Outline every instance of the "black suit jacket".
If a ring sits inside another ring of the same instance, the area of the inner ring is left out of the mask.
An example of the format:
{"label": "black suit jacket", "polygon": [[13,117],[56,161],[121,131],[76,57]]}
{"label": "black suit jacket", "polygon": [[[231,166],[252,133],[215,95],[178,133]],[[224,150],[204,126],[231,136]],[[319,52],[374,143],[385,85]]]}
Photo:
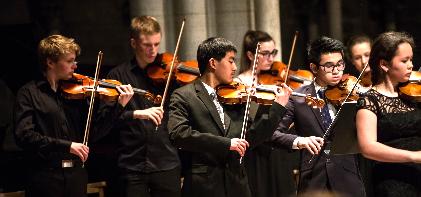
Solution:
{"label": "black suit jacket", "polygon": [[[224,129],[216,108],[210,96],[202,83],[200,79],[178,89],[172,94],[170,102],[169,121],[168,125],[170,136],[176,147],[178,147],[184,157],[183,166],[184,182],[182,190],[182,196],[220,197],[229,196],[250,196],[246,173],[243,165],[238,162],[240,158],[238,153],[229,150],[231,138],[240,138],[244,110],[244,106],[224,106],[225,122],[226,129]],[[268,114],[264,114],[252,124],[246,135],[246,139],[250,144],[250,146],[254,146],[271,137],[275,129],[280,118],[285,113],[285,108],[277,103],[273,103]]]}
{"label": "black suit jacket", "polygon": [[[310,164],[309,161],[313,156],[306,150],[301,150],[300,155],[300,175],[299,192],[321,189],[330,189],[334,191],[347,194],[351,196],[365,196],[365,192],[354,155],[331,155],[327,154],[323,151],[320,155],[316,156]],[[287,111],[271,139],[275,145],[287,148],[291,148],[295,139],[299,136],[305,137],[312,136],[322,137],[327,128],[323,127],[320,109],[308,106],[302,97],[291,97],[286,107]],[[297,89],[296,92],[309,94],[315,97],[316,93],[314,83]],[[294,124],[296,133],[292,134],[285,133],[293,122]],[[329,143],[328,139],[325,144]]]}

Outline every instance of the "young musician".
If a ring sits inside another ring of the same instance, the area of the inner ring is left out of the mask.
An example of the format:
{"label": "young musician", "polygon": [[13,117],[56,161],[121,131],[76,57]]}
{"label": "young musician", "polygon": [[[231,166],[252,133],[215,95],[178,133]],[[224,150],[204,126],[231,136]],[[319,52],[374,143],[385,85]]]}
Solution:
{"label": "young musician", "polygon": [[[362,35],[356,35],[358,36],[353,36],[348,42],[347,48],[348,50],[348,55],[351,62],[354,66],[356,71],[359,71],[353,75],[357,78],[364,68],[368,63],[370,55],[372,41],[369,37]],[[361,93],[368,91],[371,87],[371,71],[370,66],[367,66],[360,80],[360,85],[357,90],[360,94]]]}
{"label": "young musician", "polygon": [[[370,57],[371,46],[372,42],[370,38],[366,36],[362,35],[359,35],[351,37],[347,44],[347,47],[350,61],[358,72],[361,72],[364,67],[368,62]],[[363,72],[368,73],[370,72],[370,67],[367,67],[365,71]]]}
{"label": "young musician", "polygon": [[202,42],[198,47],[197,56],[201,77],[193,82],[176,90],[171,97],[169,126],[170,136],[174,143],[183,153],[187,159],[186,164],[183,168],[185,176],[182,191],[182,196],[199,196],[204,197],[223,196],[251,196],[246,174],[242,161],[240,164],[240,157],[243,157],[247,149],[260,143],[272,135],[278,121],[284,112],[284,107],[292,90],[285,85],[276,93],[276,97],[268,113],[263,115],[261,119],[255,121],[246,134],[245,139],[241,139],[244,111],[243,106],[222,106],[218,100],[215,91],[217,86],[231,83],[237,67],[235,63],[236,48],[231,42],[225,39],[212,37]]}
{"label": "young musician", "polygon": [[[330,154],[330,147],[332,136],[328,136],[325,140],[321,138],[329,126],[335,115],[336,109],[329,102],[321,109],[315,109],[307,105],[302,98],[291,97],[286,107],[287,111],[274,134],[272,140],[278,146],[295,149],[306,147],[307,151],[300,151],[300,176],[298,192],[301,193],[314,190],[326,190],[341,193],[352,196],[365,196],[364,188],[355,159],[354,155],[334,155]],[[311,70],[315,76],[315,80],[312,84],[302,87],[296,90],[297,92],[307,94],[321,98],[324,98],[324,91],[328,85],[332,86],[336,85],[340,82],[345,66],[343,55],[344,46],[340,41],[326,37],[321,37],[310,44],[308,50],[308,59]],[[295,134],[288,134],[285,133],[293,122],[295,126]],[[312,157],[313,161],[309,162]]]}
{"label": "young musician", "polygon": [[413,48],[415,47],[413,39],[410,35],[402,32],[386,32],[378,36],[373,43],[369,62],[371,69],[373,88],[364,94],[358,101],[358,108],[356,119],[357,135],[362,154],[369,159],[375,160],[372,172],[374,196],[420,196],[421,192],[421,150],[421,111],[415,100],[405,99],[404,95],[399,96],[399,88],[400,84],[409,81],[413,67]]}
{"label": "young musician", "polygon": [[[15,134],[17,142],[25,151],[27,157],[28,177],[24,195],[39,197],[86,196],[87,184],[87,174],[81,163],[88,160],[89,150],[87,144],[82,144],[88,110],[87,100],[69,100],[64,98],[60,90],[62,81],[71,79],[77,66],[75,61],[80,52],[80,46],[71,38],[59,35],[52,35],[40,41],[38,49],[41,66],[44,75],[42,79],[32,81],[22,87],[17,93],[14,118],[15,122]],[[114,118],[119,116],[123,108],[132,97],[133,91],[130,85],[116,86],[119,93],[118,104],[114,107],[93,115],[92,129],[104,130]]]}
{"label": "young musician", "polygon": [[[285,167],[285,158],[282,154],[282,150],[273,147],[269,139],[266,142],[259,145],[252,149],[248,149],[245,159],[245,165],[247,172],[251,192],[253,196],[258,196],[273,197],[285,195],[289,195],[295,193],[295,188],[293,179],[293,176],[285,176],[285,173],[289,170],[281,169],[279,168]],[[239,74],[234,80],[235,81],[250,86],[253,81],[252,71],[257,44],[260,43],[260,49],[257,56],[257,62],[256,69],[257,77],[260,72],[270,70],[274,62],[274,58],[278,51],[275,46],[275,42],[271,36],[266,32],[254,30],[249,30],[244,36],[242,53],[243,51],[242,63]],[[251,111],[256,107],[254,101],[251,106]],[[279,187],[279,185],[283,185],[283,187]]]}
{"label": "young musician", "polygon": [[[148,196],[180,196],[180,164],[178,156],[177,149],[170,143],[167,126],[168,113],[164,113],[166,110],[166,105],[162,108],[155,104],[145,96],[136,94],[128,104],[118,123],[117,122],[112,132],[117,132],[119,137],[118,160],[118,166],[120,170],[121,196],[133,197]],[[154,17],[148,16],[141,16],[132,18],[130,28],[130,45],[135,56],[130,60],[112,69],[107,78],[116,79],[125,84],[130,84],[137,88],[146,90],[155,95],[163,95],[165,85],[156,84],[147,74],[148,67],[153,66],[161,66],[161,62],[158,62],[158,52],[162,35],[160,25]],[[173,80],[168,91],[169,95],[176,85]]]}

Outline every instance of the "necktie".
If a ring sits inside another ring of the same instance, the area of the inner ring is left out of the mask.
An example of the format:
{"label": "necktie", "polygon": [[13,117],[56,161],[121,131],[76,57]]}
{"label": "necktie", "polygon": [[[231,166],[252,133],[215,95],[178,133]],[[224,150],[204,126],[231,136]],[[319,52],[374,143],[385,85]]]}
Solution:
{"label": "necktie", "polygon": [[211,96],[214,103],[216,107],[217,111],[219,115],[224,128],[225,130],[224,118],[224,114],[223,109],[218,100],[217,101],[217,97],[215,93],[214,92],[209,95]]}
{"label": "necktie", "polygon": [[325,129],[327,129],[331,123],[332,122],[329,111],[327,102],[326,102],[323,89],[320,89],[318,92],[319,99],[320,98],[324,100],[326,104],[323,107],[321,111],[322,119],[322,124],[324,125]]}

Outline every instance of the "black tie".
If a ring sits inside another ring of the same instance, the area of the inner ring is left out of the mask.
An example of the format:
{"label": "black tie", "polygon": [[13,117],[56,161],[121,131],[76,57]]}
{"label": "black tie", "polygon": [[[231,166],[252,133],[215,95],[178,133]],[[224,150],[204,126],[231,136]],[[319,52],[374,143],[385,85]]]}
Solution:
{"label": "black tie", "polygon": [[321,111],[322,118],[322,122],[326,130],[328,128],[332,121],[330,115],[328,107],[328,105],[325,99],[324,92],[326,90],[320,89],[318,92],[318,94],[319,98],[323,99],[323,101],[324,99],[326,104],[324,106]]}

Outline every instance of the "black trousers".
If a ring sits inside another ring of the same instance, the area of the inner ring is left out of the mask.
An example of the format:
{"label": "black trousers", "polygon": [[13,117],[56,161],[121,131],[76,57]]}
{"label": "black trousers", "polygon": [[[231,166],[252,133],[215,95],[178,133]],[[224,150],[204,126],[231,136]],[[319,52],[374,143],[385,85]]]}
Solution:
{"label": "black trousers", "polygon": [[29,170],[28,177],[27,185],[25,191],[26,197],[83,197],[87,196],[87,188],[88,178],[87,173],[85,169],[81,167],[70,167],[68,168],[43,168],[33,169]]}
{"label": "black trousers", "polygon": [[122,175],[120,180],[121,182],[122,195],[119,196],[130,197],[179,197],[181,188],[180,181],[180,169],[178,166],[177,168],[165,171],[156,172],[150,173],[127,173]]}

